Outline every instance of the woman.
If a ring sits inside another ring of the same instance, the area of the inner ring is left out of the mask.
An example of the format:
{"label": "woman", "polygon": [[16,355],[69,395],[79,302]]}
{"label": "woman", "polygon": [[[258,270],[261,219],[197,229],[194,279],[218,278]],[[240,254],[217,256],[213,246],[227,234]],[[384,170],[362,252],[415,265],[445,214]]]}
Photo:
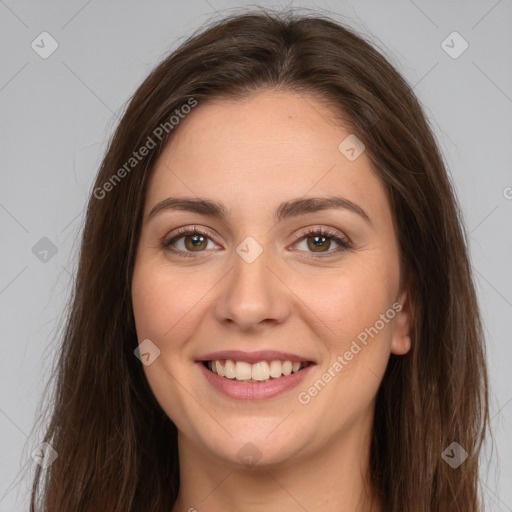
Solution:
{"label": "woman", "polygon": [[185,42],[153,71],[133,96],[103,160],[88,207],[76,284],[64,335],[50,425],[45,439],[58,455],[45,474],[37,467],[30,509],[96,511],[306,510],[432,512],[479,511],[478,456],[489,423],[484,343],[461,215],[434,138],[411,88],[379,53],[354,32],[325,17],[255,11],[217,21]]}

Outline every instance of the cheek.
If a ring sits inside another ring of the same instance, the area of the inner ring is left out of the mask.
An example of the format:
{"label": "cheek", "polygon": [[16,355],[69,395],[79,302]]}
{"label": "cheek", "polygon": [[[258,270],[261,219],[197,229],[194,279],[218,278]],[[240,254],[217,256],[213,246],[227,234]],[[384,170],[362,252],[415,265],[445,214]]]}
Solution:
{"label": "cheek", "polygon": [[[310,324],[319,325],[317,333],[320,338],[326,340],[327,348],[331,354],[331,359],[344,352],[353,340],[362,332],[374,325],[377,320],[392,306],[396,286],[393,275],[379,262],[366,261],[362,264],[336,270],[328,275],[311,278],[304,278],[301,282],[297,281],[294,290],[307,307],[303,307],[303,315],[308,315],[311,320]],[[390,331],[389,322],[383,330],[387,335]]]}
{"label": "cheek", "polygon": [[336,430],[339,426],[342,416],[346,424],[350,424],[369,411],[383,376],[389,359],[394,317],[396,313],[392,307],[393,301],[394,285],[380,266],[369,266],[353,270],[330,278],[328,292],[320,293],[318,288],[310,288],[308,305],[322,318],[322,332],[317,332],[319,338],[323,341],[327,356],[314,380],[301,390],[300,403],[309,402],[303,413],[313,416],[321,414],[330,429]]}
{"label": "cheek", "polygon": [[146,272],[144,268],[139,268],[134,274],[132,285],[132,301],[134,314],[139,341],[143,338],[156,338],[161,339],[162,335],[166,328],[170,328],[172,319],[170,315],[175,311],[173,294],[165,293],[166,288],[159,283],[151,272]]}
{"label": "cheek", "polygon": [[160,264],[153,263],[149,259],[141,261],[136,265],[132,282],[132,298],[134,314],[139,338],[146,337],[153,339],[160,345],[165,346],[167,339],[176,338],[176,333],[187,320],[195,305],[204,291],[198,288],[202,283],[190,282],[190,277],[181,276],[171,272]]}
{"label": "cheek", "polygon": [[132,282],[132,303],[139,343],[146,339],[152,340],[161,352],[151,364],[142,366],[150,387],[156,399],[169,418],[181,429],[190,429],[191,425],[187,423],[186,403],[179,382],[185,382],[189,370],[187,356],[183,350],[192,327],[192,323],[198,321],[193,307],[200,299],[189,291],[194,289],[200,297],[206,292],[199,290],[190,283],[183,287],[183,277],[171,273],[168,268],[163,268],[161,264],[154,262],[148,257],[139,259],[135,267]]}

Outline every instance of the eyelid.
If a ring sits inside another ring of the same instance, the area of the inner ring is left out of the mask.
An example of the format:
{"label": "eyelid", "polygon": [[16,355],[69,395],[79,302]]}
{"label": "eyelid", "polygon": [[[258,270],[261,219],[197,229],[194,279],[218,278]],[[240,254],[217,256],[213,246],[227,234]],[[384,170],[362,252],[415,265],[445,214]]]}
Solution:
{"label": "eyelid", "polygon": [[[180,228],[172,232],[164,237],[161,244],[165,248],[169,247],[172,243],[186,236],[197,234],[204,236],[213,241],[217,245],[218,245],[211,233],[206,229],[193,225]],[[180,250],[174,252],[182,253],[185,251],[178,251]],[[189,253],[193,253],[190,250]],[[205,252],[203,251],[197,251],[200,252]]]}
{"label": "eyelid", "polygon": [[317,253],[309,251],[297,251],[303,253],[303,257],[313,259],[327,258],[338,255],[348,250],[353,248],[353,244],[348,237],[334,228],[321,226],[314,226],[306,229],[306,231],[302,231],[300,235],[297,236],[292,246],[312,236],[321,236],[329,238],[339,245],[338,247],[332,250]]}
{"label": "eyelid", "polygon": [[310,226],[296,236],[294,243],[307,237],[312,235],[318,234],[332,238],[338,238],[345,242],[349,245],[351,243],[347,236],[342,233],[338,230],[334,228],[322,226]]}
{"label": "eyelid", "polygon": [[[323,236],[331,239],[340,246],[332,250],[318,253],[298,250],[299,252],[308,254],[307,258],[316,258],[328,257],[342,252],[352,248],[352,243],[348,237],[334,228],[322,226],[310,226],[297,235],[292,245],[296,245],[299,242],[313,236]],[[215,239],[207,229],[193,225],[179,228],[170,235],[166,235],[163,239],[161,244],[164,250],[186,257],[194,257],[195,252],[199,254],[207,252],[206,250],[198,251],[187,251],[173,249],[171,245],[178,240],[186,236],[190,236],[195,234],[204,236],[217,245]]]}

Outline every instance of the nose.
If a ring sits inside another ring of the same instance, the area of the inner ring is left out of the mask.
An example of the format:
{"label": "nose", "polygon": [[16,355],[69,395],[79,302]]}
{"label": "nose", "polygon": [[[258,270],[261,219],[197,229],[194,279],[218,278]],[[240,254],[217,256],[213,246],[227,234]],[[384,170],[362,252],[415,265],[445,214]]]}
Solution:
{"label": "nose", "polygon": [[219,294],[215,307],[215,315],[218,321],[246,331],[260,330],[269,325],[278,325],[284,322],[290,314],[292,292],[286,285],[285,280],[280,274],[278,267],[273,261],[269,251],[265,250],[253,261],[235,253],[233,258],[234,264],[219,289]]}

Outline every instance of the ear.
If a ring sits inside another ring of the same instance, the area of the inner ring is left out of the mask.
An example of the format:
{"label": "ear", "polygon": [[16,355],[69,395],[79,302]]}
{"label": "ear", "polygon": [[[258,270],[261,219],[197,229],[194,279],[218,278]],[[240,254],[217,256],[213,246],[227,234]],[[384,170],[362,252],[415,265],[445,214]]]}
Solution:
{"label": "ear", "polygon": [[409,282],[409,286],[407,286],[397,299],[394,307],[397,311],[394,321],[391,349],[391,353],[398,355],[403,355],[410,351],[411,345],[410,331],[413,311],[412,310],[412,303],[410,291],[411,282]]}

